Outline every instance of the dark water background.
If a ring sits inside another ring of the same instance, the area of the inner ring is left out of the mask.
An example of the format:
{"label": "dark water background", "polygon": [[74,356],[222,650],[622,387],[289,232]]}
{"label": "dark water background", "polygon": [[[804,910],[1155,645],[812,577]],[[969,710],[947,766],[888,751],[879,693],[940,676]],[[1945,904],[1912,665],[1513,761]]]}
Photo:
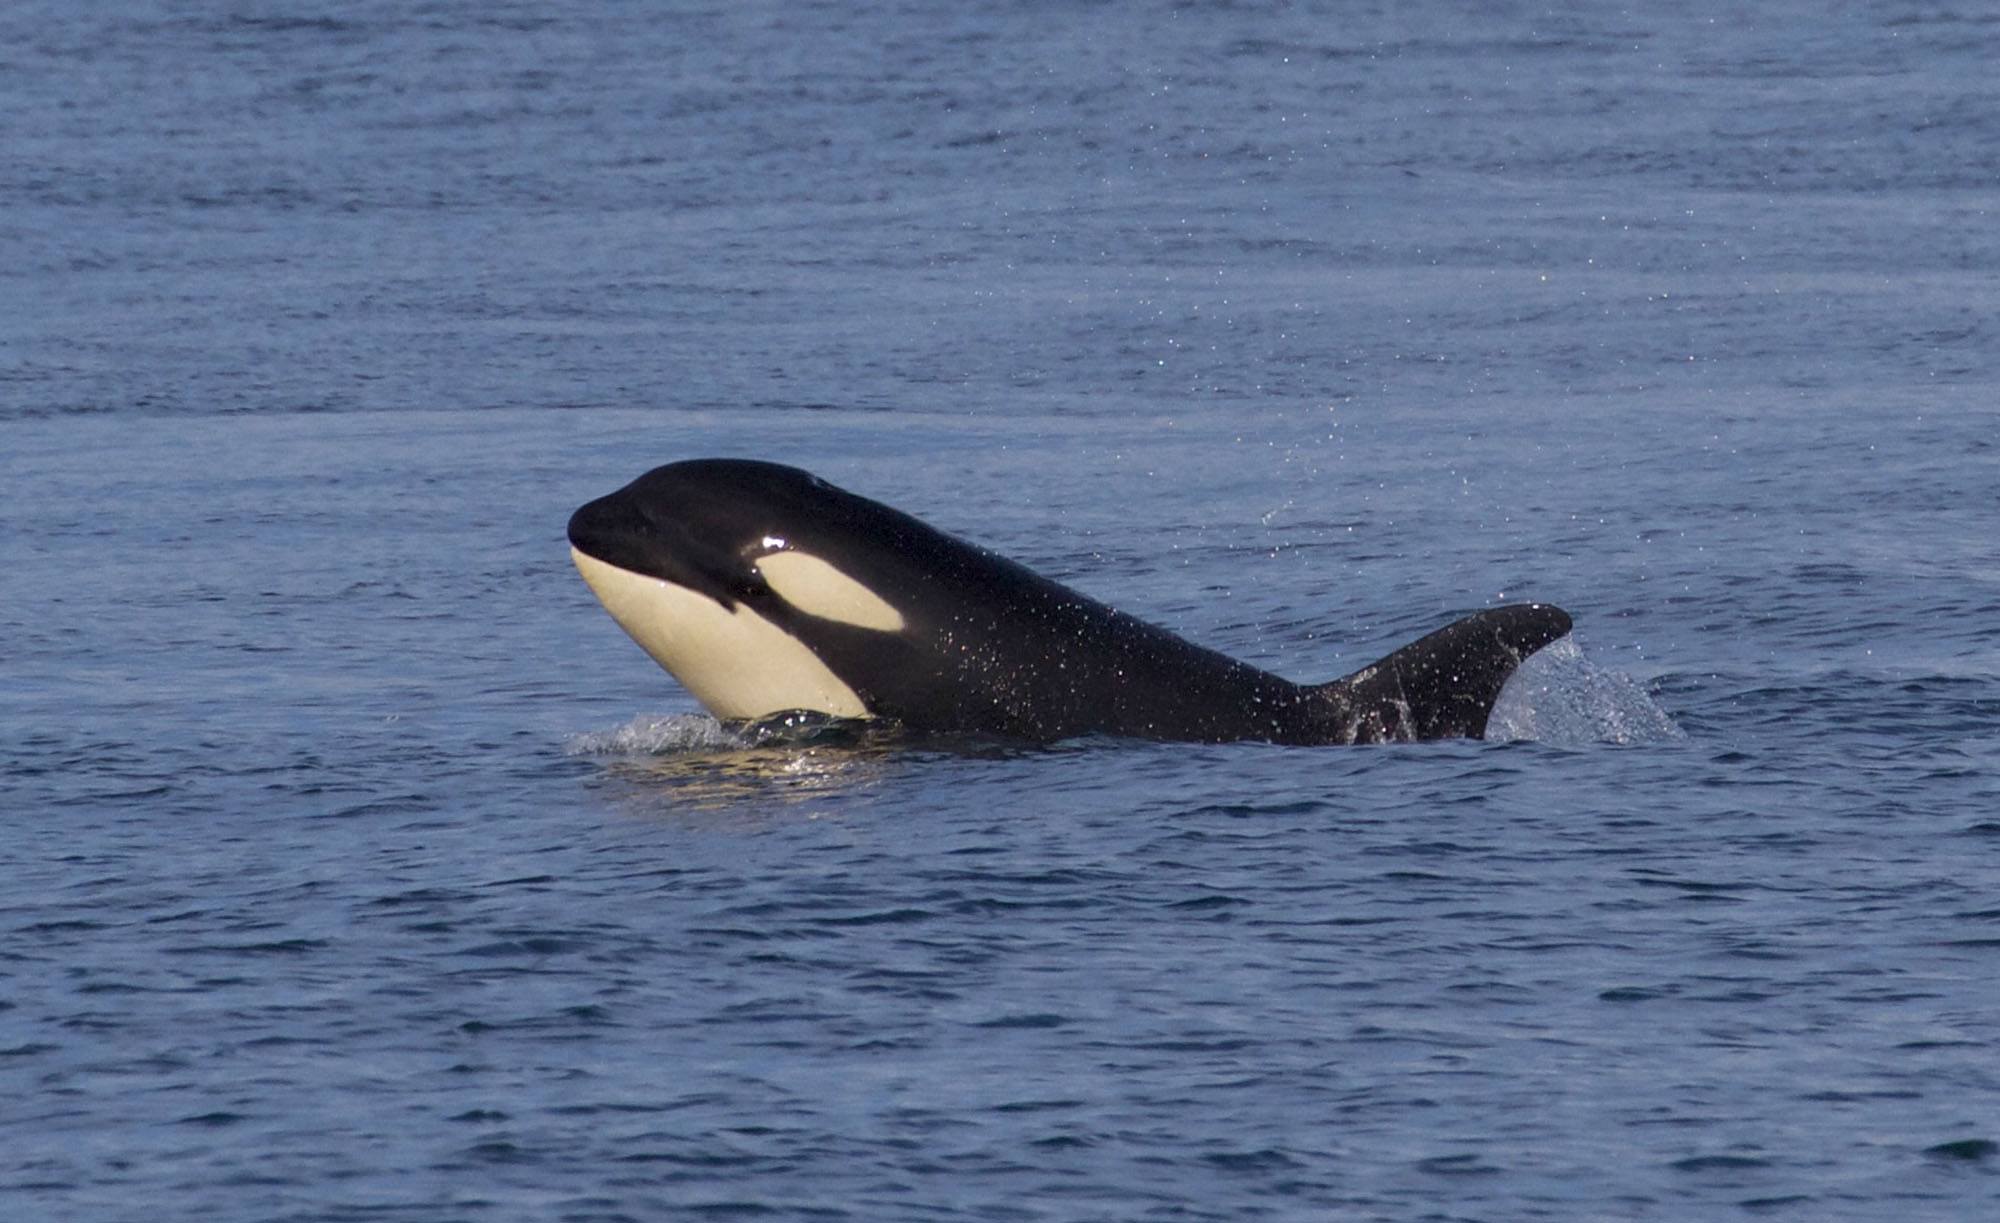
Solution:
{"label": "dark water background", "polygon": [[[926,5],[20,3],[0,11],[0,1213],[15,1219],[1978,1219],[2000,1206],[2000,84],[2000,21],[1984,6]],[[713,453],[795,461],[1213,645],[1303,679],[1333,675],[1503,594],[1565,604],[1579,632],[1508,700],[1511,741],[1347,750],[1077,743],[1046,750],[852,751],[730,743],[616,631],[569,569],[560,530],[569,510],[659,462]]]}

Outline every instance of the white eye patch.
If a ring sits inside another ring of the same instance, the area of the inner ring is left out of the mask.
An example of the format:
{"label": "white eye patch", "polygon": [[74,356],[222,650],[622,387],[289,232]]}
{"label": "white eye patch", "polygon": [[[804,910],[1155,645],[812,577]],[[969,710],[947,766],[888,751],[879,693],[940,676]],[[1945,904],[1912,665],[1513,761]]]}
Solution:
{"label": "white eye patch", "polygon": [[759,558],[754,564],[772,590],[796,609],[819,618],[883,632],[901,631],[906,622],[898,610],[862,584],[819,557],[796,551],[783,551]]}

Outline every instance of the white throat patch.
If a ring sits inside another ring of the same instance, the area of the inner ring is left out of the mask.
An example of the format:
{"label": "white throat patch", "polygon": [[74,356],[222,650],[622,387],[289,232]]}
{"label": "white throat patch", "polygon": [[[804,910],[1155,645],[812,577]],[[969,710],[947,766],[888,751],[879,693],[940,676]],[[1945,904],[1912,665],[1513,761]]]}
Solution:
{"label": "white throat patch", "polygon": [[[863,701],[806,646],[741,603],[732,612],[706,596],[664,580],[641,575],[606,563],[572,548],[577,570],[620,626],[719,720],[751,720],[791,710],[809,710],[852,719],[871,716]],[[805,612],[855,624],[863,621],[831,614],[818,608],[852,608],[851,615],[892,615],[898,628],[903,618],[858,583],[812,557],[800,558],[818,565],[838,581],[828,582],[808,566],[778,566],[801,596],[795,599],[766,566],[781,552],[758,563],[775,591]],[[840,587],[841,581],[866,598],[858,601]]]}

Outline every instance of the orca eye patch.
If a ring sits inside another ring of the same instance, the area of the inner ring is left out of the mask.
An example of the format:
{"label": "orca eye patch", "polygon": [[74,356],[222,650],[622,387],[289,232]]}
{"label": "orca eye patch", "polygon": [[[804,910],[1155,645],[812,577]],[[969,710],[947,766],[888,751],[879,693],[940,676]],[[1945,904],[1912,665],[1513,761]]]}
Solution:
{"label": "orca eye patch", "polygon": [[797,551],[778,551],[754,561],[754,568],[771,590],[797,610],[819,618],[882,632],[902,631],[906,621],[900,612],[868,587],[817,556]]}

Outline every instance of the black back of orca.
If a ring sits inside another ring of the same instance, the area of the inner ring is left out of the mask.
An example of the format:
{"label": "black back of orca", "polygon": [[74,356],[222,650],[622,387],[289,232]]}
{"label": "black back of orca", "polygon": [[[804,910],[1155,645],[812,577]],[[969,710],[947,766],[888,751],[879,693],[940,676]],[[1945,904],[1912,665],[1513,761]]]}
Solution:
{"label": "black back of orca", "polygon": [[[1340,680],[1303,686],[1184,640],[879,503],[845,492],[795,468],[747,460],[698,460],[662,466],[574,513],[568,531],[581,570],[622,625],[720,717],[757,717],[802,708],[888,719],[916,731],[987,734],[1044,741],[1090,734],[1187,741],[1261,740],[1299,745],[1480,736],[1502,686],[1521,660],[1569,631],[1571,618],[1558,607],[1529,604],[1487,609],[1455,622]],[[832,698],[798,697],[770,672],[773,658],[796,671],[824,667],[820,691],[846,689]]]}

